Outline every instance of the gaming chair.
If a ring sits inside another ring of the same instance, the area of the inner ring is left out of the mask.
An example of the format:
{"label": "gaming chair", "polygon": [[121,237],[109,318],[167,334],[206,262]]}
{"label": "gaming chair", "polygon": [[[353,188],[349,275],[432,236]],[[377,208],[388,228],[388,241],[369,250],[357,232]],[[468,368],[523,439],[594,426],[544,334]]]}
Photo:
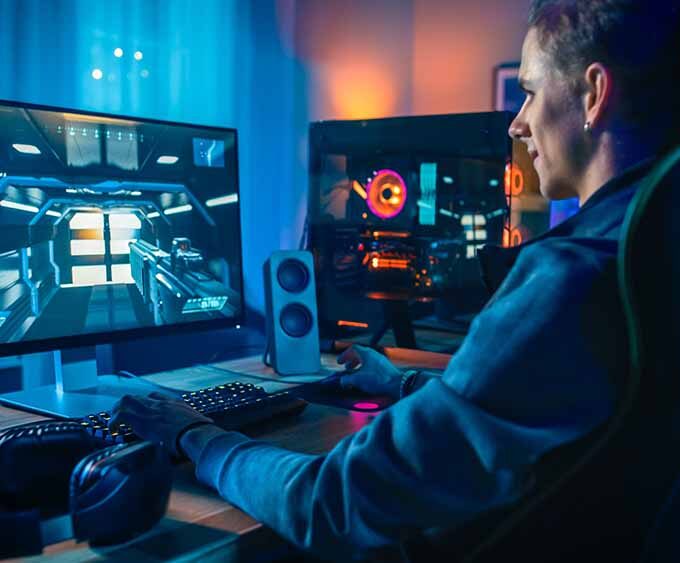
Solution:
{"label": "gaming chair", "polygon": [[[648,457],[642,460],[645,471],[640,472],[650,491],[657,492],[643,506],[645,519],[639,561],[643,563],[660,563],[680,561],[680,451],[680,147],[676,147],[656,168],[645,191],[639,195],[637,205],[630,210],[621,258],[620,281],[626,297],[625,302],[631,342],[631,364],[637,375],[639,391],[638,416],[646,431]],[[659,481],[659,485],[651,486],[653,481]]]}

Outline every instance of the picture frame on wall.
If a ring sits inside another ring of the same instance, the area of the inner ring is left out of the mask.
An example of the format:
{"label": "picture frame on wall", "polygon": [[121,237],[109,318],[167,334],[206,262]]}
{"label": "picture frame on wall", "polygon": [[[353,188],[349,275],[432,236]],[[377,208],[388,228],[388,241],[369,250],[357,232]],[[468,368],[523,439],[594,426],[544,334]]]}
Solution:
{"label": "picture frame on wall", "polygon": [[518,113],[524,101],[524,94],[519,87],[518,76],[520,65],[519,61],[499,63],[494,69],[494,93],[493,106],[496,111],[510,111],[514,113]]}

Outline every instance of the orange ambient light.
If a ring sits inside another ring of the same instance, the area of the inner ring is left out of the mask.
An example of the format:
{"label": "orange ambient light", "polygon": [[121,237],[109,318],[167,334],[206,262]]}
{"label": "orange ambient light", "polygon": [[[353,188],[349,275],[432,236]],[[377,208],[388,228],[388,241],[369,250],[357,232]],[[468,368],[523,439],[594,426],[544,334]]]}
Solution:
{"label": "orange ambient light", "polygon": [[406,238],[410,237],[410,232],[388,231],[374,231],[372,234],[375,239],[386,238]]}
{"label": "orange ambient light", "polygon": [[519,228],[514,227],[508,229],[506,228],[503,232],[503,247],[507,247],[506,248],[520,245],[523,241],[523,237],[522,233]]}
{"label": "orange ambient light", "polygon": [[342,326],[358,328],[369,328],[369,325],[366,323],[354,321],[342,320],[338,320],[337,322],[337,326]]}
{"label": "orange ambient light", "polygon": [[410,261],[408,259],[386,258],[382,258],[378,256],[373,256],[371,259],[369,269],[377,270],[388,269],[393,269],[404,270],[408,269]]}
{"label": "orange ambient light", "polygon": [[508,163],[505,168],[504,181],[505,192],[506,196],[518,196],[523,192],[524,186],[524,176],[522,171],[518,166]]}
{"label": "orange ambient light", "polygon": [[363,187],[358,181],[354,180],[352,183],[352,187],[356,194],[357,193],[362,199],[366,200],[367,199],[367,195],[366,191]]}

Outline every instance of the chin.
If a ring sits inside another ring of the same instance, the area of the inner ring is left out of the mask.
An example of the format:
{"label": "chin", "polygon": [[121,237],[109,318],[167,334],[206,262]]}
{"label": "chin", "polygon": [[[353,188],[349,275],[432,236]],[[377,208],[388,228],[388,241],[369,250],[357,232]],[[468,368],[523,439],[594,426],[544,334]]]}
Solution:
{"label": "chin", "polygon": [[542,196],[547,200],[551,200],[561,199],[554,193],[555,192],[548,187],[544,187],[543,185],[539,185],[539,190]]}
{"label": "chin", "polygon": [[543,197],[548,200],[562,200],[572,198],[577,195],[570,187],[563,184],[546,182],[540,181],[539,190]]}

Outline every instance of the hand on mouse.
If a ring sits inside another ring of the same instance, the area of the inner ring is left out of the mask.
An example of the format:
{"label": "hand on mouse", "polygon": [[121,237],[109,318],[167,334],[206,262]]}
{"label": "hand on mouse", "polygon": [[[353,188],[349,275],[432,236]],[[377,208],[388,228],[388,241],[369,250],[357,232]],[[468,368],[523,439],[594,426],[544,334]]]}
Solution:
{"label": "hand on mouse", "polygon": [[173,456],[181,457],[182,453],[179,447],[178,440],[187,429],[203,424],[211,424],[212,420],[196,411],[183,402],[154,391],[146,397],[126,395],[113,407],[109,427],[114,427],[121,423],[125,423],[131,426],[135,434],[141,438],[162,444]]}
{"label": "hand on mouse", "polygon": [[353,386],[365,392],[378,395],[388,395],[396,400],[399,399],[402,372],[391,363],[385,356],[370,348],[358,345],[353,345],[338,356],[337,361],[349,369],[355,369],[356,371],[342,376],[339,383],[344,387]]}

